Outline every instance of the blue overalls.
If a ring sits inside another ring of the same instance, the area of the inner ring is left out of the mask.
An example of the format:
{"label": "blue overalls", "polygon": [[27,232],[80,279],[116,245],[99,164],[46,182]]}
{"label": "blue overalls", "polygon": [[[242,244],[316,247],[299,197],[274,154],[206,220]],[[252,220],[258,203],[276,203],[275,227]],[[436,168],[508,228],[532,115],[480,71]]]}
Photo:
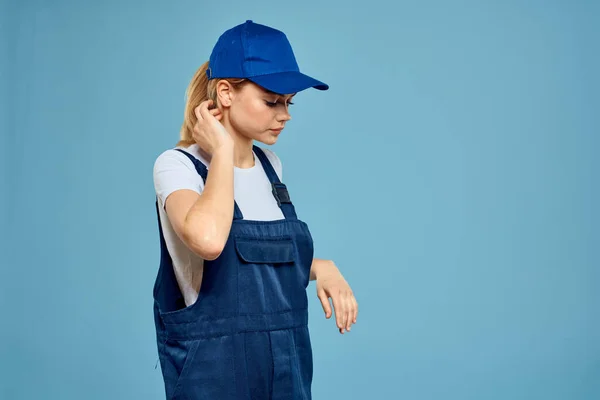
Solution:
{"label": "blue overalls", "polygon": [[[310,400],[313,369],[312,351],[308,328],[307,289],[313,257],[313,241],[307,225],[298,219],[285,186],[279,179],[264,152],[255,145],[254,150],[272,184],[273,193],[286,219],[271,221],[244,220],[236,203],[230,234],[221,255],[213,261],[205,261],[201,288],[196,302],[186,308],[173,271],[172,261],[166,246],[159,220],[161,251],[160,266],[154,288],[154,314],[159,355],[167,399],[194,400]],[[179,150],[188,156],[206,183],[207,169],[199,160],[183,150]]]}

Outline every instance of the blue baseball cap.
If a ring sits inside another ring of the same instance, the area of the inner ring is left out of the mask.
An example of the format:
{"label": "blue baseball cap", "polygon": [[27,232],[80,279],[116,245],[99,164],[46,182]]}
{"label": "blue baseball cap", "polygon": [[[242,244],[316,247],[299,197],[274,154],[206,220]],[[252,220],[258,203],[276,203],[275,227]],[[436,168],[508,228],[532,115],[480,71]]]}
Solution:
{"label": "blue baseball cap", "polygon": [[290,43],[284,33],[276,29],[248,20],[244,23],[236,26],[224,32],[219,38],[212,51],[206,73],[209,79],[220,78],[245,78],[272,92],[280,94],[293,94],[309,88],[321,90],[326,90],[330,87],[322,82],[300,72],[299,68]]}

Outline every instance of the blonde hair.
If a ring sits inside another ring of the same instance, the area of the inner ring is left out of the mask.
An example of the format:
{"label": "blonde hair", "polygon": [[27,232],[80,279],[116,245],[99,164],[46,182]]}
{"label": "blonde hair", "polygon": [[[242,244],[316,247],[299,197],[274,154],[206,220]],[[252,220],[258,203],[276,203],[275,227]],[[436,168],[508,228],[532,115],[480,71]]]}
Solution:
{"label": "blonde hair", "polygon": [[193,133],[193,128],[197,120],[194,109],[204,101],[209,99],[213,101],[213,107],[217,105],[217,96],[216,89],[218,81],[223,80],[229,81],[236,89],[248,80],[244,79],[235,79],[227,78],[213,79],[209,80],[206,74],[209,62],[207,61],[201,65],[192,78],[190,83],[186,91],[186,100],[183,123],[180,132],[180,139],[176,146],[188,146],[194,144]]}

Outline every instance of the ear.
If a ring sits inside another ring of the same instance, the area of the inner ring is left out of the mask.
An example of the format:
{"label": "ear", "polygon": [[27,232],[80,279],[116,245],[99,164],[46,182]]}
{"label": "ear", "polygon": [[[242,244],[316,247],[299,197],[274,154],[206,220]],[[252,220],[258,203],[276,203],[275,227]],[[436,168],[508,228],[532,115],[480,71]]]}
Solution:
{"label": "ear", "polygon": [[224,80],[220,80],[217,84],[216,88],[216,92],[218,103],[224,107],[230,107],[232,103],[234,95],[234,89],[232,85],[228,81]]}

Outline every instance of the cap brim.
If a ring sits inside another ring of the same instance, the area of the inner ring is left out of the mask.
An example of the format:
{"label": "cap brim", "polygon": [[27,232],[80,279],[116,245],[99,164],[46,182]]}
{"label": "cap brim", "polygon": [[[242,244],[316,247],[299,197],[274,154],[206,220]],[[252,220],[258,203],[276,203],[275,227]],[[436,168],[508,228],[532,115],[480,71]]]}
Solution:
{"label": "cap brim", "polygon": [[325,90],[330,89],[328,85],[304,74],[299,72],[284,72],[258,76],[248,78],[249,80],[270,91],[280,94],[293,94],[310,88],[314,88],[320,90]]}

